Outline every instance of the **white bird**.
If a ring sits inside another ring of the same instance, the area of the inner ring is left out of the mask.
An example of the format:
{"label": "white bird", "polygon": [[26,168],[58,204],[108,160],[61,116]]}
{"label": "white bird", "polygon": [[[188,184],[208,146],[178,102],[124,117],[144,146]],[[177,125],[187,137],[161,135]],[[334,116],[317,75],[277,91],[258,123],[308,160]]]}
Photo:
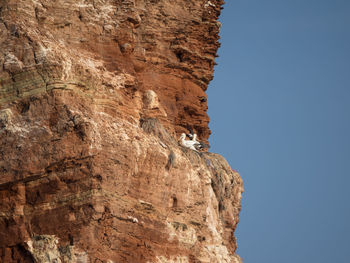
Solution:
{"label": "white bird", "polygon": [[193,134],[191,135],[192,139],[190,140],[194,141],[198,141],[196,140],[197,138],[197,134]]}
{"label": "white bird", "polygon": [[189,137],[190,140],[192,140],[194,135],[193,129],[190,127],[188,127],[188,129],[190,132],[190,133],[185,135],[188,137]]}
{"label": "white bird", "polygon": [[182,133],[180,139],[180,144],[185,147],[191,149],[195,151],[202,150],[206,148],[209,148],[210,146],[204,143],[197,141],[197,134],[191,134],[192,139],[190,140],[186,140],[186,134],[184,133]]}
{"label": "white bird", "polygon": [[194,142],[194,144],[193,144],[196,149],[197,150],[201,150],[205,148],[210,148],[210,146],[209,145],[202,142],[197,141],[197,134],[192,134],[192,140],[190,140]]}
{"label": "white bird", "polygon": [[197,151],[196,147],[194,146],[199,143],[197,141],[189,140],[185,140],[186,136],[185,132],[184,134],[183,132],[180,137],[180,144],[185,147],[191,149],[195,151]]}

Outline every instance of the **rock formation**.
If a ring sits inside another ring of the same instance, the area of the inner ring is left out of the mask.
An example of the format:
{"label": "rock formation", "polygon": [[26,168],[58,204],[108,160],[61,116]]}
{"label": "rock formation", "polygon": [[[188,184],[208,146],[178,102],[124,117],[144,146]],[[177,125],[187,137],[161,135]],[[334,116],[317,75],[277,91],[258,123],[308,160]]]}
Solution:
{"label": "rock formation", "polygon": [[219,46],[218,35],[220,24],[217,20],[223,0],[144,0],[0,0],[0,262],[103,262],[107,263],[210,262],[242,262],[236,253],[234,231],[238,221],[241,193],[243,189],[241,178],[220,155],[205,152],[199,153],[179,146],[177,138],[191,126],[202,140],[207,140],[210,134],[205,91],[212,76],[216,52]]}

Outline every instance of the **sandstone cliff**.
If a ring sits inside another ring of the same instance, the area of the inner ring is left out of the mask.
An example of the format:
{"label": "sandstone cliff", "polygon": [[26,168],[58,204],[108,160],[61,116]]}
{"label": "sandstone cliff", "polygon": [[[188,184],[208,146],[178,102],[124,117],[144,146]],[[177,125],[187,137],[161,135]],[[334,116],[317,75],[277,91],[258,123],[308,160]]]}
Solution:
{"label": "sandstone cliff", "polygon": [[240,262],[239,256],[235,254],[236,244],[234,233],[240,209],[240,199],[243,188],[240,175],[231,169],[223,157],[212,153],[197,153],[179,146],[177,139],[190,125],[204,141],[209,137],[206,97],[205,91],[212,76],[218,41],[220,24],[217,20],[223,1],[143,0],[0,0],[0,262],[148,262]]}

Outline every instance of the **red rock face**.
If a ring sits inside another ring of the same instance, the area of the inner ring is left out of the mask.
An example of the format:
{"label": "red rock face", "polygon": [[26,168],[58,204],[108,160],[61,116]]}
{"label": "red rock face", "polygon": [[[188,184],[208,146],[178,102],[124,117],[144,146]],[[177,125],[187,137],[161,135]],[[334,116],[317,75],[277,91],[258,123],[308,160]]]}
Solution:
{"label": "red rock face", "polygon": [[5,262],[229,262],[240,262],[239,256],[235,254],[236,242],[233,234],[238,220],[241,193],[243,188],[240,176],[232,170],[221,156],[207,152],[200,153],[178,146],[177,137],[189,127],[193,128],[201,140],[208,140],[209,132],[205,89],[211,79],[218,42],[219,25],[217,21],[222,1],[170,1],[154,0],[142,1],[82,0],[78,1],[10,0],[0,2],[0,220],[0,261]]}

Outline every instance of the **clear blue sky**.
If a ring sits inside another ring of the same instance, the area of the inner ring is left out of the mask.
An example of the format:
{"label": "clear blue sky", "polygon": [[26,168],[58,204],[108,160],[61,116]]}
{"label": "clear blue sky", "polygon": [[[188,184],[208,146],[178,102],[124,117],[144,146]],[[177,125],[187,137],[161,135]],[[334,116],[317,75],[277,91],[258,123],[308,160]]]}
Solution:
{"label": "clear blue sky", "polygon": [[213,79],[207,92],[209,108],[212,150],[226,157],[232,168],[239,171],[245,183],[239,226],[235,234],[238,238],[238,252],[247,263],[350,263],[350,0],[227,0],[221,18],[221,46]]}

